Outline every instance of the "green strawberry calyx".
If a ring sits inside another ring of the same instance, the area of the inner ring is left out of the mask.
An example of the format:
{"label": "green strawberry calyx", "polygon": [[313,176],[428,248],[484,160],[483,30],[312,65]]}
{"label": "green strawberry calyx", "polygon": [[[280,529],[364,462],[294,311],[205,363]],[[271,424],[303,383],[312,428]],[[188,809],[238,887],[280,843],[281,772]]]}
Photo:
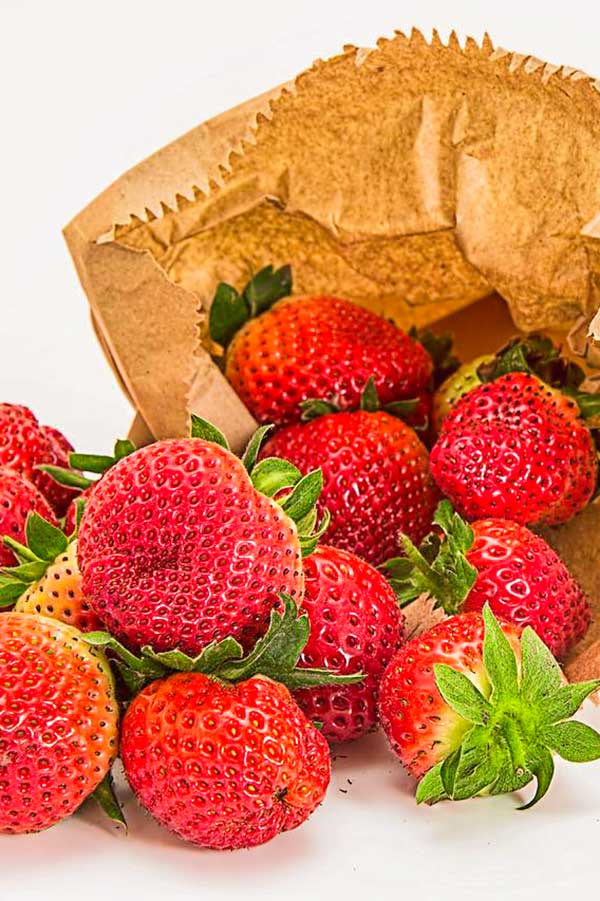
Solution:
{"label": "green strawberry calyx", "polygon": [[[251,437],[241,459],[255,489],[261,493],[275,500],[296,525],[303,557],[313,552],[330,523],[330,512],[325,508],[319,520],[317,503],[323,487],[322,469],[318,468],[304,475],[289,461],[274,457],[258,459],[261,447],[272,426],[266,425],[259,428]],[[214,425],[198,416],[191,414],[191,433],[192,437],[215,443],[230,451],[229,444],[224,434]]]}
{"label": "green strawberry calyx", "polygon": [[572,762],[589,762],[600,758],[600,735],[588,725],[571,719],[586,698],[600,688],[600,680],[565,685],[559,665],[533,629],[527,626],[520,637],[520,660],[487,604],[483,611],[485,626],[483,646],[483,662],[488,690],[482,692],[467,675],[445,664],[435,664],[434,670],[437,687],[444,700],[465,722],[466,729],[452,752],[423,776],[417,788],[416,802],[433,804],[443,800],[462,800],[485,794],[496,795],[520,790],[535,779],[537,787],[533,798],[519,809],[528,809],[538,802],[547,791],[554,774],[553,752]]}
{"label": "green strawberry calyx", "polygon": [[112,455],[84,454],[75,452],[69,453],[69,468],[60,467],[46,464],[39,465],[37,468],[51,476],[57,483],[66,487],[75,488],[84,490],[94,485],[97,480],[87,478],[83,473],[91,473],[101,476],[116,463],[136,450],[135,445],[127,439],[118,439],[115,443]]}
{"label": "green strawberry calyx", "polygon": [[72,535],[68,536],[59,528],[48,522],[35,512],[29,512],[25,526],[25,544],[20,543],[10,536],[4,536],[3,542],[17,557],[18,565],[0,568],[0,609],[12,606],[30,586],[42,578],[50,565],[54,563],[59,556],[65,553],[69,545],[76,537],[83,506],[83,502],[77,502],[77,513],[76,528]]}
{"label": "green strawberry calyx", "polygon": [[211,339],[216,343],[226,348],[238,330],[249,320],[268,310],[276,301],[292,294],[292,275],[290,265],[285,265],[276,270],[270,265],[260,270],[247,284],[244,289],[240,292],[230,285],[223,282],[218,285],[209,311],[209,330]]}
{"label": "green strawberry calyx", "polygon": [[238,640],[230,636],[209,644],[194,658],[178,650],[156,652],[149,646],[142,647],[139,657],[106,632],[92,632],[83,636],[83,640],[95,647],[111,651],[115,658],[114,662],[128,690],[135,694],[151,681],[165,677],[174,672],[187,672],[202,673],[226,682],[236,683],[258,675],[266,676],[285,685],[291,690],[338,684],[353,684],[365,678],[362,673],[338,675],[326,669],[301,667],[297,665],[310,633],[310,623],[308,615],[299,611],[294,598],[281,593],[281,609],[272,609],[269,627],[266,633],[246,655]]}
{"label": "green strawberry calyx", "polygon": [[438,387],[461,366],[460,361],[453,353],[453,337],[449,334],[438,335],[428,329],[418,329],[414,326],[408,330],[408,334],[422,345],[432,359],[434,364],[432,384],[433,390]]}
{"label": "green strawberry calyx", "polygon": [[[370,376],[365,384],[359,403],[359,409],[368,412],[377,412],[381,410],[403,419],[413,413],[419,402],[419,398],[413,398],[397,400],[384,405],[380,403],[374,377]],[[300,403],[301,413],[301,420],[305,422],[310,421],[324,415],[340,412],[341,408],[335,400],[315,398],[306,400]],[[427,428],[427,422],[422,425],[415,426],[415,430],[422,430]]]}
{"label": "green strawberry calyx", "polygon": [[423,593],[431,595],[447,614],[452,615],[459,612],[477,577],[477,570],[468,561],[466,555],[475,541],[472,527],[456,513],[447,499],[439,503],[432,522],[441,530],[443,538],[436,532],[430,533],[418,547],[404,534],[399,535],[399,544],[405,556],[388,559],[380,566],[402,606],[414,601]]}

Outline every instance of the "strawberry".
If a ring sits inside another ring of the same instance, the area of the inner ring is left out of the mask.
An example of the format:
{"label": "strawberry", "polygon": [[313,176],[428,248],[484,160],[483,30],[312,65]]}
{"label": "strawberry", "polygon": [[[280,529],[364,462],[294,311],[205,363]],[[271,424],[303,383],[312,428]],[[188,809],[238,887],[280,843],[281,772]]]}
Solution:
{"label": "strawberry", "polygon": [[84,591],[104,625],[133,649],[149,644],[159,651],[176,648],[195,654],[211,641],[230,635],[248,645],[264,632],[279,591],[300,597],[303,589],[301,552],[308,553],[316,544],[314,505],[323,479],[317,469],[303,478],[296,468],[281,460],[255,465],[264,427],[250,443],[242,463],[229,451],[225,438],[210,425],[194,417],[195,438],[160,441],[136,451],[112,466],[95,486],[84,509],[77,543]]}
{"label": "strawberry", "polygon": [[33,413],[27,407],[5,403],[0,405],[0,466],[18,471],[36,485],[49,502],[58,516],[62,516],[76,493],[72,489],[58,485],[45,473],[39,470],[40,463],[64,467],[67,463],[68,451],[71,447],[68,441],[58,430],[40,425]]}
{"label": "strawberry", "polygon": [[321,734],[331,742],[343,742],[355,739],[372,729],[377,719],[377,694],[382,673],[390,658],[403,641],[403,617],[390,587],[378,571],[350,552],[321,545],[304,563],[305,591],[301,606],[310,619],[310,637],[300,657],[300,666],[323,667],[333,672],[346,674],[361,671],[365,674],[365,680],[357,684],[326,686],[296,691],[295,698],[308,717],[321,723]]}
{"label": "strawberry", "polygon": [[24,613],[35,613],[62,621],[85,633],[101,627],[101,622],[92,611],[88,600],[82,590],[82,581],[77,558],[77,545],[74,532],[69,539],[64,532],[35,513],[31,513],[27,519],[25,532],[26,544],[22,544],[9,537],[4,540],[12,550],[20,564],[12,568],[4,568],[0,577],[0,607],[12,605],[16,601],[15,610]]}
{"label": "strawberry", "polygon": [[435,392],[433,398],[432,421],[433,427],[436,433],[440,431],[444,419],[458,400],[474,388],[482,384],[478,371],[481,366],[489,363],[495,358],[491,355],[483,355],[463,364],[445,380],[441,384]]}
{"label": "strawberry", "polygon": [[305,473],[319,465],[323,472],[323,489],[320,501],[331,513],[331,523],[327,533],[328,544],[353,552],[374,565],[394,555],[397,534],[402,530],[418,543],[429,530],[438,495],[429,473],[427,451],[413,430],[403,422],[386,412],[371,408],[353,412],[329,413],[306,422],[283,427],[268,440],[263,450],[263,455],[283,456]]}
{"label": "strawberry", "polygon": [[487,601],[495,615],[520,627],[531,626],[557,658],[563,658],[585,634],[591,621],[591,611],[585,594],[556,553],[543,539],[524,526],[507,520],[497,519],[478,520],[469,525],[456,514],[448,501],[441,501],[433,521],[442,530],[443,540],[432,534],[419,550],[406,536],[401,536],[400,543],[405,556],[383,564],[403,602],[412,601],[427,591],[449,615],[464,611],[481,611]]}
{"label": "strawberry", "polygon": [[568,520],[587,504],[595,489],[598,468],[597,454],[592,435],[580,414],[577,400],[544,384],[533,374],[517,372],[504,375],[471,391],[456,403],[444,421],[440,435],[431,452],[431,472],[442,492],[447,495],[460,513],[470,519],[497,517],[530,524],[556,524]]}
{"label": "strawberry", "polygon": [[[57,523],[53,512],[45,498],[30,481],[16,472],[6,469],[0,469],[0,536],[7,535],[17,541],[22,541],[25,536],[25,525],[28,514],[33,510],[53,524]],[[16,557],[8,546],[0,542],[0,566],[9,566],[15,563]]]}
{"label": "strawberry", "polygon": [[117,749],[118,712],[111,673],[103,654],[85,644],[79,631],[62,623],[35,615],[11,612],[0,615],[0,765],[0,833],[18,833],[39,831],[53,825],[73,813],[90,794],[106,790],[106,780]]}
{"label": "strawberry", "polygon": [[[229,286],[220,284],[211,308],[210,321],[211,335],[217,343],[226,346],[225,375],[255,418],[262,423],[286,424],[299,421],[304,401],[320,397],[342,410],[357,409],[366,381],[373,376],[382,403],[424,396],[429,389],[434,363],[421,343],[378,315],[347,300],[331,296],[285,297],[291,293],[291,274],[287,266],[275,272],[268,266],[252,280],[241,295]],[[282,296],[287,298],[272,306]]]}
{"label": "strawberry", "polygon": [[306,613],[299,615],[294,600],[282,595],[283,611],[272,611],[268,632],[244,658],[242,646],[230,637],[208,646],[195,659],[176,651],[157,653],[146,647],[138,659],[106,633],[86,636],[95,645],[110,648],[119,659],[120,673],[131,688],[141,690],[132,701],[122,723],[121,755],[127,779],[139,800],[158,821],[185,840],[213,849],[233,849],[258,845],[303,823],[323,799],[331,775],[327,742],[294,701],[289,689],[356,682],[362,674],[334,675],[325,670],[301,668],[297,665],[311,627]]}
{"label": "strawberry", "polygon": [[484,794],[498,794],[520,790],[535,779],[538,787],[527,807],[537,803],[547,790],[554,774],[552,751],[569,760],[583,762],[600,758],[600,735],[581,722],[567,722],[586,698],[600,687],[600,680],[577,684],[566,684],[558,665],[537,634],[527,626],[519,640],[519,630],[512,624],[499,624],[487,605],[482,612],[455,615],[404,645],[387,666],[380,687],[380,719],[393,748],[409,772],[420,780],[417,790],[417,802],[435,803],[443,799],[461,800]]}

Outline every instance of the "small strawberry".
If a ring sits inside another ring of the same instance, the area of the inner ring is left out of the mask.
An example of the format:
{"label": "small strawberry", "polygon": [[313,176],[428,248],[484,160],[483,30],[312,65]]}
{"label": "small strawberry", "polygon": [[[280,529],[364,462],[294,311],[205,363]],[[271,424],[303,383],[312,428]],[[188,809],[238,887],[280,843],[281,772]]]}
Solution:
{"label": "small strawberry", "polygon": [[35,613],[62,621],[85,633],[101,627],[101,622],[94,614],[82,589],[82,581],[77,558],[77,545],[74,532],[69,539],[64,532],[35,513],[28,515],[25,532],[26,545],[9,538],[4,541],[11,548],[19,563],[16,567],[3,568],[0,578],[0,608],[12,605],[16,600],[15,610],[24,613]]}
{"label": "small strawberry", "polygon": [[27,407],[5,403],[0,405],[0,466],[18,471],[36,485],[49,502],[58,516],[62,516],[75,494],[73,489],[60,486],[39,469],[40,464],[67,466],[68,449],[72,447],[63,435],[55,429],[40,425],[33,413]]}
{"label": "small strawberry", "polygon": [[365,680],[357,684],[325,686],[297,691],[295,697],[309,719],[322,723],[321,732],[330,742],[343,742],[356,739],[373,728],[377,719],[377,694],[382,673],[390,658],[400,645],[403,637],[403,617],[390,586],[378,571],[352,553],[327,546],[319,546],[304,564],[305,586],[302,608],[309,616],[311,632],[308,641],[300,657],[300,666],[323,667],[332,672],[345,674],[363,671]]}
{"label": "small strawberry", "polygon": [[[291,274],[288,266],[274,272],[271,266],[256,275],[241,295],[228,285],[220,284],[211,308],[210,327],[213,340],[226,347],[225,375],[253,415],[261,423],[285,424],[299,421],[304,401],[319,397],[336,404],[340,410],[357,409],[366,380],[372,376],[383,404],[398,400],[421,397],[429,390],[433,367],[431,357],[419,342],[380,316],[347,300],[329,296],[287,297],[291,292]],[[281,297],[287,298],[272,306]]]}
{"label": "small strawberry", "polygon": [[88,635],[86,640],[111,649],[120,659],[120,673],[132,689],[152,680],[131,702],[122,725],[121,756],[128,780],[137,798],[160,823],[187,841],[217,850],[256,846],[303,823],[322,801],[330,779],[330,761],[327,742],[301,711],[288,690],[307,686],[354,683],[362,674],[332,675],[325,670],[301,668],[296,666],[310,629],[307,613],[300,615],[292,598],[282,595],[283,611],[272,611],[268,632],[244,658],[241,645],[230,637],[207,646],[195,659],[176,651],[157,653],[146,647],[138,659],[107,634]]}
{"label": "small strawberry", "polygon": [[432,421],[433,427],[436,433],[440,431],[443,421],[457,401],[471,390],[482,384],[478,371],[481,366],[489,363],[494,359],[492,355],[483,355],[463,364],[440,385],[435,392],[433,398]]}
{"label": "small strawberry", "polygon": [[242,462],[231,453],[224,438],[213,426],[194,418],[195,438],[159,441],[126,456],[108,470],[94,487],[83,513],[78,542],[84,593],[90,598],[93,610],[110,630],[133,649],[149,644],[159,651],[177,647],[194,654],[211,641],[230,635],[249,645],[263,633],[280,591],[301,598],[303,583],[301,556],[316,546],[314,505],[323,479],[317,469],[303,478],[295,467],[284,461],[268,461],[254,465],[265,427],[252,439]]}
{"label": "small strawberry", "polygon": [[443,799],[460,800],[486,794],[493,795],[521,790],[535,778],[538,790],[526,807],[532,806],[546,793],[554,773],[552,751],[570,761],[583,762],[600,758],[600,735],[582,722],[567,722],[589,695],[600,688],[600,680],[566,685],[560,669],[547,647],[530,627],[525,628],[519,641],[519,630],[511,624],[499,624],[487,605],[481,613],[467,613],[454,616],[404,645],[387,666],[380,688],[380,718],[391,744],[407,770],[419,779],[417,802],[435,803]]}
{"label": "small strawberry", "polygon": [[[499,517],[530,524],[556,524],[567,520],[584,508],[594,492],[598,472],[597,454],[592,435],[580,413],[578,400],[548,386],[529,373],[516,372],[504,375],[471,391],[456,403],[444,421],[440,435],[431,452],[431,471],[441,491],[448,496],[458,511],[469,519]],[[595,406],[581,395],[581,403],[590,409]]]}
{"label": "small strawberry", "polygon": [[262,455],[284,456],[305,473],[319,465],[323,473],[323,489],[320,501],[331,513],[331,523],[327,533],[328,544],[351,551],[374,565],[394,555],[397,533],[404,532],[418,543],[429,530],[438,495],[429,472],[427,451],[413,430],[401,420],[375,407],[368,383],[362,402],[365,409],[353,412],[328,413],[306,422],[283,427],[268,440]]}
{"label": "small strawberry", "polygon": [[557,554],[543,539],[522,525],[503,519],[478,520],[469,525],[456,514],[448,501],[441,501],[433,521],[442,530],[443,540],[431,534],[419,549],[405,536],[401,536],[400,544],[405,556],[384,564],[401,601],[412,601],[427,591],[449,615],[465,611],[481,611],[486,601],[495,615],[520,627],[531,626],[555,656],[562,659],[585,634],[591,621],[591,612],[586,596]]}
{"label": "small strawberry", "polygon": [[41,616],[10,612],[0,616],[0,814],[0,833],[18,833],[39,831],[53,825],[73,813],[90,794],[107,792],[108,774],[117,750],[118,710],[111,673],[103,654],[87,645],[78,631],[62,623]]}
{"label": "small strawberry", "polygon": [[[56,519],[52,510],[45,498],[34,485],[19,473],[6,469],[0,469],[0,537],[6,535],[19,542],[25,538],[25,524],[29,513],[35,511],[50,522],[55,525]],[[0,566],[12,566],[16,561],[16,557],[9,547],[0,542]]]}

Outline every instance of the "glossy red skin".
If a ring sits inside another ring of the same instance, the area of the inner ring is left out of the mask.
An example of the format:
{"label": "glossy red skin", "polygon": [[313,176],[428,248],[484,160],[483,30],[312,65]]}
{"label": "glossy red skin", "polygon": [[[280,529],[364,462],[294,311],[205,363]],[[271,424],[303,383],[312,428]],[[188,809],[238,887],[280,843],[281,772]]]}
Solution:
{"label": "glossy red skin", "polygon": [[0,811],[0,833],[22,833],[45,829],[73,813],[94,790],[107,773],[116,753],[118,709],[114,696],[112,681],[89,646],[84,644],[76,631],[50,619],[30,614],[10,612],[0,615]]}
{"label": "glossy red skin", "polygon": [[[489,686],[482,659],[484,628],[483,617],[478,613],[464,613],[449,618],[404,645],[388,664],[380,685],[379,707],[381,723],[393,749],[409,772],[419,779],[432,767],[446,758],[460,743],[461,737],[471,726],[445,703],[435,683],[434,664],[443,663],[469,676],[486,697],[489,693]],[[515,651],[519,651],[519,630],[515,625],[503,623],[501,628],[509,638]]]}
{"label": "glossy red skin", "polygon": [[68,452],[73,449],[66,439],[58,430],[40,425],[33,413],[27,407],[5,403],[0,405],[0,466],[18,471],[36,485],[52,506],[57,516],[62,516],[71,500],[77,495],[78,491],[60,486],[48,475],[35,468],[43,463],[68,468]]}
{"label": "glossy red skin", "polygon": [[591,611],[585,594],[556,553],[544,540],[522,525],[502,520],[482,520],[472,524],[475,539],[466,557],[479,574],[465,601],[463,609],[467,611],[481,611],[487,601],[496,616],[521,627],[531,626],[550,649],[555,657],[562,659],[575,644],[583,638],[591,621]]}
{"label": "glossy red skin", "polygon": [[201,674],[181,674],[151,683],[132,701],[122,723],[121,756],[127,777],[135,795],[158,822],[187,841],[212,849],[236,849],[258,845],[302,824],[322,801],[330,779],[330,761],[327,743],[301,711],[285,687],[259,675],[231,687]]}
{"label": "glossy red skin", "polygon": [[442,492],[449,498],[460,514],[471,520],[492,516],[529,524],[558,524],[572,518],[588,503],[595,489],[598,468],[597,455],[590,432],[581,418],[573,401],[527,374],[513,373],[472,390],[457,402],[443,422],[441,433],[431,452],[431,471]]}
{"label": "glossy red skin", "polygon": [[282,456],[293,463],[304,473],[321,466],[325,485],[319,502],[331,512],[331,524],[325,536],[327,544],[350,551],[375,565],[398,553],[397,537],[400,532],[407,534],[416,544],[429,532],[438,494],[429,472],[427,451],[413,430],[400,420],[384,412],[357,412],[328,414],[306,423],[292,425],[280,429],[265,445],[261,456]]}
{"label": "glossy red skin", "polygon": [[350,685],[325,686],[297,691],[294,696],[310,720],[321,722],[321,733],[329,742],[347,742],[358,738],[373,728],[377,720],[377,699],[379,684],[384,668],[402,642],[404,631],[404,618],[388,582],[376,569],[349,552],[321,545],[304,561],[305,587],[302,608],[309,616],[311,629],[308,641],[300,657],[299,666],[326,668],[338,674],[364,673],[366,677],[362,682]]}
{"label": "glossy red skin", "polygon": [[349,301],[329,296],[313,296],[283,300],[255,319],[250,320],[237,334],[228,349],[225,374],[238,394],[259,422],[279,425],[299,421],[301,413],[300,404],[305,400],[319,398],[335,402],[340,410],[357,409],[367,381],[372,375],[382,405],[391,401],[419,396],[429,385],[433,369],[432,360],[422,345],[382,317]]}
{"label": "glossy red skin", "polygon": [[122,459],[103,475],[85,505],[78,540],[83,589],[94,610],[113,634],[133,649],[148,644],[156,650],[181,649],[194,656],[209,642],[232,635],[249,648],[266,630],[271,612],[281,591],[300,599],[303,584],[300,546],[295,525],[275,502],[255,491],[241,462],[221,446],[198,439],[159,441]]}
{"label": "glossy red skin", "polygon": [[[53,511],[45,498],[31,482],[17,472],[6,469],[0,469],[0,538],[8,536],[23,544],[25,540],[25,525],[27,517],[30,512],[35,512],[54,525],[58,525]],[[13,552],[0,541],[0,566],[12,566],[16,564],[17,560]]]}

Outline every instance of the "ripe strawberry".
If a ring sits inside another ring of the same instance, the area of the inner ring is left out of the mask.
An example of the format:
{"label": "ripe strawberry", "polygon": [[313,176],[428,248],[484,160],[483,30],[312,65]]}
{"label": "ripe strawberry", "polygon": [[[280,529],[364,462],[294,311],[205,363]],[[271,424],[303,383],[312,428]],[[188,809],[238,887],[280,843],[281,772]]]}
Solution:
{"label": "ripe strawberry", "polygon": [[5,403],[0,405],[0,466],[18,471],[36,485],[47,499],[58,516],[63,515],[68,505],[75,495],[74,489],[58,485],[46,473],[39,470],[39,464],[48,464],[56,466],[66,466],[70,445],[64,436],[54,429],[40,425],[33,413],[27,407]]}
{"label": "ripe strawberry", "polygon": [[106,633],[91,634],[86,639],[117,654],[122,677],[134,692],[151,679],[130,704],[122,727],[121,754],[128,781],[140,801],[158,821],[186,840],[214,849],[251,847],[303,823],[324,797],[331,773],[327,742],[301,712],[288,690],[317,685],[350,684],[362,679],[361,674],[343,675],[297,666],[310,629],[307,613],[298,614],[294,600],[282,594],[282,612],[272,611],[268,632],[244,658],[241,645],[230,637],[207,646],[195,659],[175,650],[158,654],[146,647],[138,659]]}
{"label": "ripe strawberry", "polygon": [[479,367],[495,359],[490,355],[485,355],[476,358],[462,365],[443,382],[436,390],[433,397],[432,422],[436,433],[440,431],[443,421],[454,405],[459,399],[482,383],[478,373]]}
{"label": "ripe strawberry", "polygon": [[552,750],[570,761],[586,761],[600,758],[600,735],[580,722],[566,722],[578,709],[586,697],[600,687],[600,680],[567,685],[552,655],[533,630],[526,627],[519,642],[519,629],[509,624],[500,625],[486,605],[482,614],[467,613],[454,616],[404,645],[387,666],[380,688],[380,718],[392,746],[409,772],[421,780],[417,789],[417,802],[435,803],[444,799],[461,800],[484,794],[499,794],[519,790],[536,778],[537,790],[528,807],[540,800],[547,790],[553,775]]}
{"label": "ripe strawberry", "polygon": [[331,742],[343,742],[355,739],[372,729],[377,719],[377,697],[380,679],[386,664],[402,642],[404,628],[403,617],[390,586],[378,571],[349,552],[321,545],[304,563],[305,591],[301,606],[310,618],[310,633],[308,641],[300,657],[300,666],[323,667],[332,672],[348,674],[363,671],[366,679],[358,684],[325,686],[300,690],[294,695],[309,719],[321,722],[321,734]]}
{"label": "ripe strawberry", "polygon": [[19,562],[18,566],[5,569],[0,577],[0,607],[12,605],[16,600],[15,610],[24,613],[35,613],[62,621],[85,633],[101,627],[101,622],[95,615],[82,589],[82,581],[77,558],[77,544],[74,534],[69,538],[58,528],[34,513],[29,515],[26,526],[26,545],[9,538],[8,542]]}
{"label": "ripe strawberry", "polygon": [[591,433],[580,415],[577,401],[546,385],[533,375],[518,372],[505,375],[470,392],[457,402],[444,421],[440,435],[431,452],[431,471],[442,492],[448,496],[460,513],[470,519],[492,516],[532,524],[555,524],[568,520],[585,506],[594,492],[598,469],[597,454]]}
{"label": "ripe strawberry", "polygon": [[[56,520],[53,512],[45,498],[34,485],[18,473],[7,469],[0,469],[0,537],[7,535],[17,541],[22,541],[25,536],[25,525],[28,514],[34,510],[50,522],[56,525]],[[15,563],[16,557],[9,547],[0,541],[0,566],[9,566]]]}
{"label": "ripe strawberry", "polygon": [[[300,598],[303,587],[301,553],[313,549],[318,535],[311,534],[316,520],[311,514],[320,489],[322,475],[317,470],[304,479],[294,467],[282,461],[254,466],[259,443],[252,441],[242,463],[227,449],[224,437],[211,426],[195,418],[196,434],[207,437],[160,441],[134,452],[111,467],[95,486],[84,509],[78,542],[84,593],[90,598],[93,609],[110,631],[134,649],[148,644],[159,651],[177,648],[194,654],[211,641],[230,635],[241,640],[245,647],[263,633],[280,591]],[[293,488],[279,503],[266,496]]]}
{"label": "ripe strawberry", "polygon": [[591,621],[591,611],[585,594],[553,549],[540,537],[523,526],[507,520],[497,519],[478,520],[469,525],[454,513],[448,500],[438,506],[433,522],[443,530],[443,541],[431,534],[420,551],[405,535],[400,538],[405,556],[384,564],[403,602],[415,599],[424,592],[430,593],[448,614],[466,611],[481,611],[487,601],[496,616],[520,627],[531,626],[557,658],[563,658],[585,634]]}
{"label": "ripe strawberry", "polygon": [[[287,297],[291,292],[291,274],[288,266],[275,272],[268,266],[254,278],[240,296],[228,285],[219,285],[211,310],[210,324],[212,339],[226,347],[225,375],[258,422],[280,424],[295,422],[301,418],[303,401],[318,398],[336,404],[340,410],[357,409],[366,381],[373,376],[382,403],[420,397],[430,388],[434,363],[422,344],[380,316],[347,300],[329,296]],[[270,306],[283,295],[286,299]]]}
{"label": "ripe strawberry", "polygon": [[53,825],[73,813],[107,776],[116,753],[118,713],[111,673],[103,654],[87,645],[78,631],[64,624],[40,616],[9,612],[0,616],[0,670],[3,674],[0,684],[0,833],[18,833],[38,831]]}
{"label": "ripe strawberry", "polygon": [[404,532],[418,543],[428,532],[438,495],[428,469],[427,451],[413,430],[403,422],[383,411],[362,411],[326,414],[308,422],[282,427],[264,446],[263,455],[283,456],[294,464],[304,473],[318,466],[322,467],[324,484],[320,501],[331,513],[331,523],[327,533],[327,544],[351,551],[371,563],[376,564],[395,554],[397,533]]}

